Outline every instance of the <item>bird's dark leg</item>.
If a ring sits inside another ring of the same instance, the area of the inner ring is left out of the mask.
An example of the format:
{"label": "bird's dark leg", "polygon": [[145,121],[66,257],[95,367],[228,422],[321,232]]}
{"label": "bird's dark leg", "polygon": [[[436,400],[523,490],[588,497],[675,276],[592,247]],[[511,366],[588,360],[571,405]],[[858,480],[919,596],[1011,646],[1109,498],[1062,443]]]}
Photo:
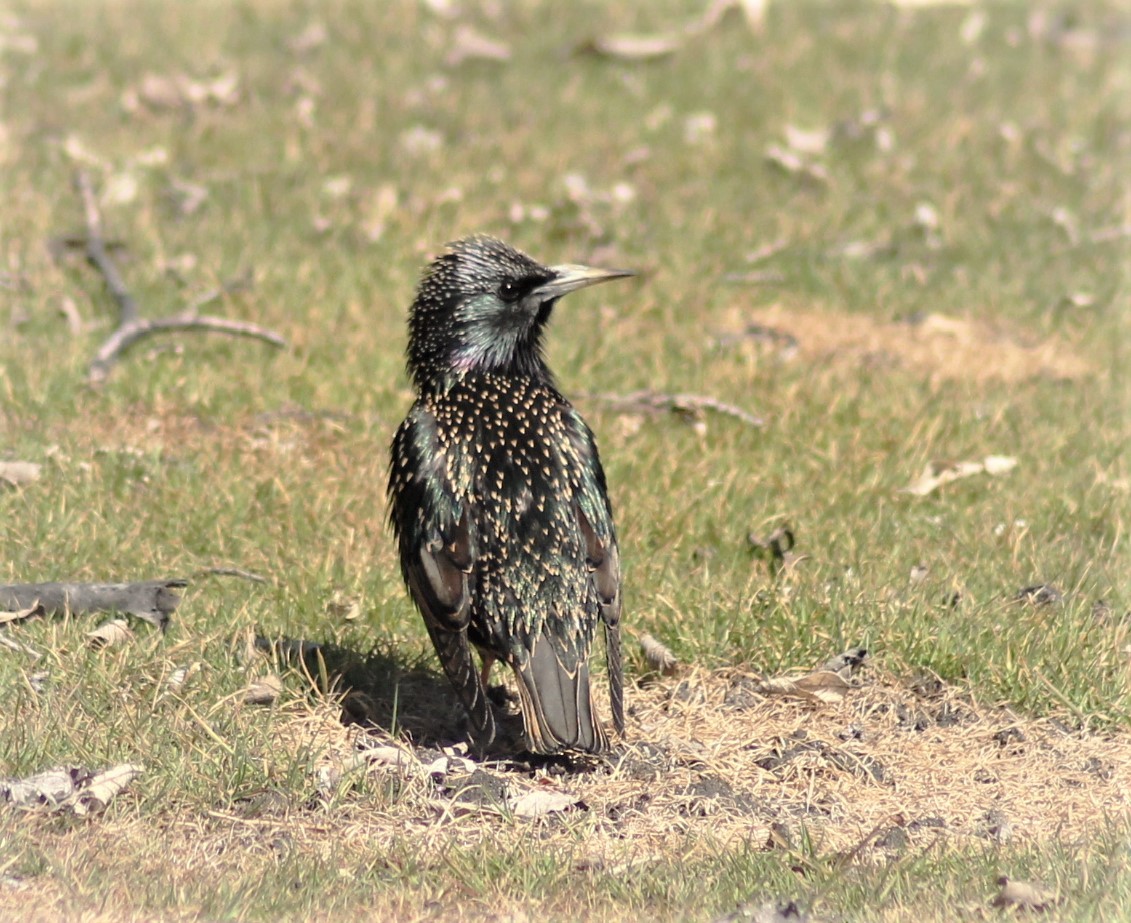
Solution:
{"label": "bird's dark leg", "polygon": [[610,689],[610,701],[614,725],[619,735],[624,736],[625,732],[623,679],[623,667],[620,630],[619,624],[606,625],[605,631],[607,664]]}

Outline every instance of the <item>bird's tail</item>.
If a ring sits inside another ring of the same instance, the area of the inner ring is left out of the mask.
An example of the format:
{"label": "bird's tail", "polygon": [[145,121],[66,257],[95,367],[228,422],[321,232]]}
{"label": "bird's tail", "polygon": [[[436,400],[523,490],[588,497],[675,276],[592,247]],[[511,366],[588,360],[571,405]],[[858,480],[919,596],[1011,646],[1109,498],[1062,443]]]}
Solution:
{"label": "bird's tail", "polygon": [[[548,754],[570,749],[599,753],[608,748],[608,740],[592,705],[589,669],[584,659],[570,656],[561,650],[553,637],[543,633],[536,641],[525,664],[514,663],[528,745],[530,752]],[[566,664],[570,659],[575,660],[571,669]]]}

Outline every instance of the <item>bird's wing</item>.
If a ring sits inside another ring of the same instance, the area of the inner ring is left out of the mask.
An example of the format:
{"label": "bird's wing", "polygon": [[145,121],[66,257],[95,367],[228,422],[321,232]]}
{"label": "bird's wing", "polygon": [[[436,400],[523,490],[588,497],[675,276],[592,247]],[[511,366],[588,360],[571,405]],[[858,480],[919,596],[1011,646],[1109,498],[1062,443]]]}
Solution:
{"label": "bird's wing", "polygon": [[451,483],[443,447],[438,438],[435,418],[428,410],[417,405],[399,429],[393,441],[389,488],[391,503],[390,515],[399,544],[402,574],[423,619],[444,670],[460,696],[475,727],[479,743],[485,747],[494,736],[494,720],[472,656],[466,632],[470,617],[471,584],[474,561],[474,542],[469,527],[468,515]]}
{"label": "bird's wing", "polygon": [[581,476],[577,497],[576,514],[585,547],[586,559],[599,600],[601,617],[605,627],[607,665],[614,725],[619,733],[624,734],[623,679],[623,665],[621,649],[620,622],[622,603],[619,552],[606,480],[592,432],[577,413],[570,407],[567,417],[573,450],[579,455]]}

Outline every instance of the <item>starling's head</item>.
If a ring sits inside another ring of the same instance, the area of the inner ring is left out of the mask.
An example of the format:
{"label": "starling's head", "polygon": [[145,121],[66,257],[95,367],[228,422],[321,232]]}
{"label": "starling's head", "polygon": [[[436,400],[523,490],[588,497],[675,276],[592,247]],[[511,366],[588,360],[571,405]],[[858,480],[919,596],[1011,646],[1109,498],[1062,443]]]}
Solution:
{"label": "starling's head", "polygon": [[408,371],[420,390],[468,370],[496,370],[535,375],[548,374],[541,353],[542,332],[557,299],[576,289],[632,273],[572,265],[544,266],[496,238],[478,235],[454,242],[426,270],[412,307],[409,322]]}

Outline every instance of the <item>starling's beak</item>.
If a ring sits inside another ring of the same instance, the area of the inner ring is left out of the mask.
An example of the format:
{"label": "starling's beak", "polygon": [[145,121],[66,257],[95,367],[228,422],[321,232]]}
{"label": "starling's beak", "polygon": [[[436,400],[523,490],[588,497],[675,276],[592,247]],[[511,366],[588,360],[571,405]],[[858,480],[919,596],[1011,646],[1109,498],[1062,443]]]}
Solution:
{"label": "starling's beak", "polygon": [[532,293],[543,301],[553,300],[571,292],[588,286],[618,278],[633,276],[635,272],[624,270],[611,270],[566,264],[548,267],[553,274],[551,279],[534,289]]}

